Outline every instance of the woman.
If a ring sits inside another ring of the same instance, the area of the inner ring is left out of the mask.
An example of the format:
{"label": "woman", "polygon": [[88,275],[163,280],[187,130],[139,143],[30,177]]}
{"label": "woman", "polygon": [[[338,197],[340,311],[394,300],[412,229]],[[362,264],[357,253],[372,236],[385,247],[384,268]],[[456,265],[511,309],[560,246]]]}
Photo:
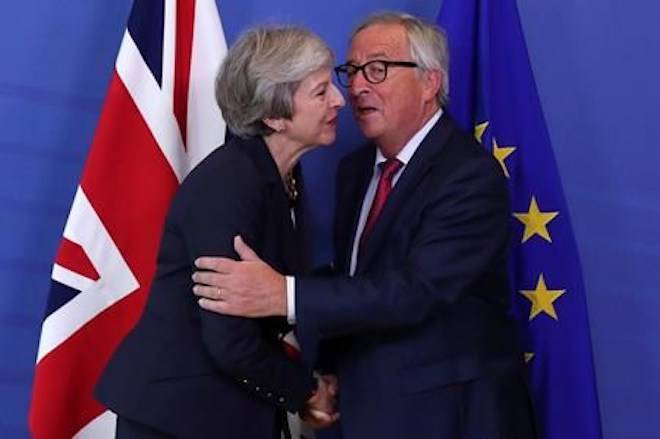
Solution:
{"label": "woman", "polygon": [[216,98],[229,128],[236,137],[207,157],[183,182],[173,202],[165,224],[154,282],[144,313],[135,329],[128,335],[107,366],[96,388],[98,399],[118,415],[117,438],[171,437],[264,439],[277,438],[286,430],[286,410],[293,412],[316,408],[328,391],[322,382],[317,383],[307,365],[287,357],[278,338],[286,329],[286,322],[280,319],[249,320],[218,315],[200,309],[192,292],[193,261],[201,255],[222,255],[234,257],[233,236],[240,235],[280,272],[299,272],[305,269],[300,208],[301,189],[295,185],[300,155],[318,145],[328,145],[334,141],[338,110],[345,102],[331,80],[332,52],[316,35],[297,27],[254,29],[242,37],[229,52],[217,77]]}

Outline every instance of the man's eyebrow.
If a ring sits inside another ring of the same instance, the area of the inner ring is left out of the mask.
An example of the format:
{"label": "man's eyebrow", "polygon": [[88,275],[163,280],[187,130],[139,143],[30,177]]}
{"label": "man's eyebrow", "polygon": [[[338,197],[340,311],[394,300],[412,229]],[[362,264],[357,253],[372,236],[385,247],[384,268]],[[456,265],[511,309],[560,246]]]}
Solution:
{"label": "man's eyebrow", "polygon": [[[384,52],[378,52],[370,54],[365,58],[369,61],[371,60],[383,58],[388,59],[390,58],[389,55]],[[347,62],[348,63],[356,64],[354,59],[348,59]]]}

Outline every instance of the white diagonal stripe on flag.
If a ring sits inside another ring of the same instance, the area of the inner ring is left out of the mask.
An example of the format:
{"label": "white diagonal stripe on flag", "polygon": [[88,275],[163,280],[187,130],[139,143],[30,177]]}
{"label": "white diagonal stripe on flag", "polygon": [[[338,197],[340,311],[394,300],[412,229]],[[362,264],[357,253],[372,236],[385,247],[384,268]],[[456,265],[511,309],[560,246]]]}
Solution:
{"label": "white diagonal stripe on flag", "polygon": [[180,183],[188,170],[186,155],[179,129],[176,119],[172,111],[171,95],[167,95],[161,90],[143,59],[129,32],[125,31],[116,64],[116,71],[127,89],[144,120],[177,178]]}
{"label": "white diagonal stripe on flag", "polygon": [[73,437],[73,439],[115,439],[116,423],[117,416],[112,412],[107,410],[87,424],[77,433]]}
{"label": "white diagonal stripe on flag", "polygon": [[95,281],[68,269],[56,263],[53,267],[52,274],[52,279],[62,284],[70,287],[78,291],[88,290]]}
{"label": "white diagonal stripe on flag", "polygon": [[[80,245],[85,251],[100,275],[99,280],[90,282],[71,300],[52,313],[44,320],[37,358],[38,362],[95,316],[137,288],[138,282],[85,195],[83,190],[79,186],[64,232],[64,237]],[[57,281],[74,288],[81,285],[68,285],[65,279],[61,278]]]}

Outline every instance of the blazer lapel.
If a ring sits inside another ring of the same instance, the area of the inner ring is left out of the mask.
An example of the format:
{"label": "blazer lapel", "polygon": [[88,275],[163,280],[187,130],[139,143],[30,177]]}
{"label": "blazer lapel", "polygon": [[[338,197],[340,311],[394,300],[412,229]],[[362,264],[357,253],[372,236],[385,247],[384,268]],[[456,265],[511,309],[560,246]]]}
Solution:
{"label": "blazer lapel", "polygon": [[[249,139],[237,139],[233,142],[247,154],[259,171],[267,186],[269,192],[267,198],[268,204],[264,213],[269,217],[268,227],[272,227],[272,234],[274,241],[266,244],[268,248],[264,250],[269,254],[262,254],[259,256],[273,258],[273,262],[278,270],[288,273],[303,272],[308,268],[305,259],[305,252],[299,238],[304,235],[300,230],[294,229],[291,217],[289,201],[276,165],[276,164],[261,136]],[[301,173],[298,164],[294,170],[297,180],[301,181]]]}
{"label": "blazer lapel", "polygon": [[[291,204],[281,182],[279,185],[280,205],[281,213],[279,216],[282,228],[282,234],[281,247],[283,251],[282,256],[290,273],[295,274],[303,274],[309,271],[310,267],[310,256],[308,251],[307,226],[305,219],[305,194],[302,179],[302,174],[299,163],[293,170],[297,183],[297,187],[299,194],[299,198],[294,205]],[[295,216],[295,221],[292,217],[292,211]]]}
{"label": "blazer lapel", "polygon": [[454,127],[446,111],[423,140],[407,165],[398,181],[394,187],[380,215],[371,232],[362,244],[360,255],[356,269],[356,273],[366,269],[378,253],[379,249],[386,240],[389,231],[398,215],[399,210],[403,208],[404,204],[408,200],[423,178],[432,166],[437,155],[448,140]]}

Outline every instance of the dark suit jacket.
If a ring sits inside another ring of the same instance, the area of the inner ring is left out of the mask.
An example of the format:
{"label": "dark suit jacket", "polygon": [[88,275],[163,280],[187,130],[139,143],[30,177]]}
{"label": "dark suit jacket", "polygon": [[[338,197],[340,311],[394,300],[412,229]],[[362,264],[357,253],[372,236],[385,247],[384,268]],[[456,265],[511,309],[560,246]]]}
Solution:
{"label": "dark suit jacket", "polygon": [[516,349],[512,323],[507,315],[509,300],[506,269],[510,217],[506,180],[497,162],[477,143],[458,129],[446,113],[427,135],[404,170],[370,235],[363,243],[354,277],[349,277],[350,256],[362,201],[372,174],[376,148],[372,143],[343,158],[338,171],[335,231],[336,269],[345,275],[331,278],[298,277],[296,283],[296,331],[304,354],[314,357],[321,341],[324,356],[334,360],[340,386],[341,429],[344,439],[459,438],[521,438],[534,437],[529,401],[521,374],[521,357]]}
{"label": "dark suit jacket", "polygon": [[279,429],[284,409],[297,412],[311,393],[314,382],[309,368],[286,357],[278,340],[278,334],[286,329],[284,318],[253,320],[219,315],[200,309],[192,292],[192,278],[195,258],[205,255],[237,256],[233,250],[233,237],[239,234],[268,262],[282,272],[303,272],[306,268],[301,239],[301,227],[293,228],[287,198],[275,164],[262,139],[244,140],[234,138],[223,148],[219,148],[196,167],[181,185],[167,217],[158,258],[157,271],[145,310],[137,326],[125,339],[109,363],[95,390],[99,400],[119,415],[179,437],[202,438],[206,437],[271,439],[274,429]]}

